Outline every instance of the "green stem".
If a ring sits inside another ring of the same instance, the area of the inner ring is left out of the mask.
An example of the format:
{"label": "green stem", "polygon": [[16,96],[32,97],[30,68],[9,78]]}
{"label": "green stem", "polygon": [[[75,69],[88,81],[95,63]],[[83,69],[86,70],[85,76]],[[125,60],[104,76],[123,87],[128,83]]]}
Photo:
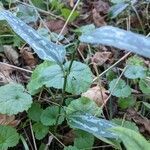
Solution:
{"label": "green stem", "polygon": [[64,82],[62,92],[62,98],[59,108],[58,116],[56,120],[55,128],[54,132],[56,135],[58,123],[61,112],[61,109],[64,104],[65,98],[65,93],[67,82],[67,78],[70,73],[71,69],[74,59],[76,51],[74,49],[74,52],[73,52],[71,61],[69,65],[69,67],[67,71],[64,70],[64,68],[63,68],[64,78]]}

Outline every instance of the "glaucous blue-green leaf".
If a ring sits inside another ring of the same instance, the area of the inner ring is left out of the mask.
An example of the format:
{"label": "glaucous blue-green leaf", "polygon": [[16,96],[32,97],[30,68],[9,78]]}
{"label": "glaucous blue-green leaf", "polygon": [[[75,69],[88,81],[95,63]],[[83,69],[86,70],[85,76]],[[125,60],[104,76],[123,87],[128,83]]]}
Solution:
{"label": "glaucous blue-green leaf", "polygon": [[45,69],[46,68],[54,64],[54,62],[44,61],[44,62],[37,66],[33,72],[30,80],[27,86],[27,88],[30,93],[31,94],[33,95],[37,93],[42,89],[43,85],[44,85],[43,80],[42,81],[40,77],[41,75],[41,74]]}
{"label": "glaucous blue-green leaf", "polygon": [[120,97],[125,98],[123,97],[128,97],[131,93],[131,87],[130,89],[129,85],[126,84],[124,80],[120,79],[118,82],[118,79],[114,79],[110,82],[109,86],[109,90],[112,94],[113,96]]}
{"label": "glaucous blue-green leaf", "polygon": [[89,99],[85,97],[81,97],[81,98],[71,101],[69,105],[68,106],[67,108],[66,106],[66,114],[69,115],[75,113],[83,114],[88,113],[92,115],[100,116],[101,114],[101,108],[97,106],[97,105],[94,101]]}
{"label": "glaucous blue-green leaf", "polygon": [[112,131],[119,136],[119,137],[122,141],[127,150],[149,150],[150,147],[150,143],[147,141],[146,140],[141,134],[133,130],[127,128],[121,127],[116,127],[110,130]]}
{"label": "glaucous blue-green leaf", "polygon": [[[48,107],[44,110],[43,111],[40,117],[41,119],[42,124],[46,126],[51,126],[56,124],[57,118],[59,114],[59,107],[57,106],[52,106]],[[61,113],[58,121],[58,124],[61,124],[64,120],[64,113],[63,109],[61,109]]]}
{"label": "glaucous blue-green leaf", "polygon": [[129,1],[130,0],[110,0],[112,4],[113,3],[116,4]]}
{"label": "glaucous blue-green leaf", "polygon": [[40,35],[32,28],[26,24],[18,18],[14,16],[11,12],[4,10],[0,10],[0,14],[8,23],[15,32],[16,33],[25,41],[30,45],[41,59],[45,60],[54,61],[60,64],[64,61],[64,59],[66,52],[64,47],[56,44],[48,40]]}
{"label": "glaucous blue-green leaf", "polygon": [[94,143],[94,136],[91,134],[82,130],[76,130],[75,133],[74,146],[78,148],[79,149],[84,149],[89,148],[87,149],[91,150]]}
{"label": "glaucous blue-green leaf", "polygon": [[85,34],[81,35],[80,37],[80,41],[82,42],[94,44],[100,44],[110,46],[112,46],[116,48],[122,49],[133,52],[138,54],[149,58],[150,56],[150,38],[139,34],[133,33],[134,32],[124,30],[116,27],[108,26],[104,26],[96,29],[92,32]]}
{"label": "glaucous blue-green leaf", "polygon": [[[71,68],[70,72],[67,78],[66,92],[74,94],[79,94],[83,92],[87,91],[91,84],[93,79],[93,75],[90,69],[87,65],[80,62],[74,61]],[[62,70],[59,65],[55,64],[56,65],[53,65],[44,69],[43,72],[38,76],[40,76],[40,80],[48,87],[53,87],[58,89],[62,89],[63,88],[64,80],[64,73]],[[63,67],[64,67],[64,70],[68,70],[69,69],[70,61],[68,62],[66,62]]]}
{"label": "glaucous blue-green leaf", "polygon": [[0,87],[0,113],[4,114],[13,115],[11,114],[16,114],[20,112],[22,112],[29,109],[31,106],[32,102],[32,98],[26,91],[22,85],[15,83],[10,83]]}
{"label": "glaucous blue-green leaf", "polygon": [[34,8],[33,7],[29,7],[25,5],[21,4],[20,4],[18,5],[17,6],[17,12],[16,13],[18,18],[19,18],[26,23],[36,22],[38,20],[38,16]]}
{"label": "glaucous blue-green leaf", "polygon": [[110,14],[112,19],[115,18],[125,10],[129,5],[128,3],[122,2],[120,3],[118,3],[111,7],[109,11]]}
{"label": "glaucous blue-green leaf", "polygon": [[139,82],[139,86],[141,91],[145,94],[150,94],[150,81],[149,80],[141,79]]}
{"label": "glaucous blue-green leaf", "polygon": [[19,141],[19,135],[16,130],[16,129],[10,126],[4,126],[0,125],[0,149],[2,150],[6,150],[11,147],[13,147],[17,145]]}
{"label": "glaucous blue-green leaf", "polygon": [[116,125],[111,122],[104,119],[96,118],[98,117],[93,116],[90,114],[81,115],[73,114],[74,115],[70,115],[68,119],[68,122],[71,127],[76,129],[80,129],[92,134],[98,138],[102,139],[100,138],[104,137],[102,138],[117,138],[116,134],[115,134],[108,130],[109,129],[116,126]]}
{"label": "glaucous blue-green leaf", "polygon": [[146,71],[147,71],[143,66],[129,65],[128,65],[124,73],[125,77],[130,79],[145,78],[146,76]]}
{"label": "glaucous blue-green leaf", "polygon": [[43,125],[42,123],[38,122],[39,123],[35,123],[33,126],[33,130],[35,134],[36,139],[40,140],[44,138],[48,133],[49,131],[49,127]]}

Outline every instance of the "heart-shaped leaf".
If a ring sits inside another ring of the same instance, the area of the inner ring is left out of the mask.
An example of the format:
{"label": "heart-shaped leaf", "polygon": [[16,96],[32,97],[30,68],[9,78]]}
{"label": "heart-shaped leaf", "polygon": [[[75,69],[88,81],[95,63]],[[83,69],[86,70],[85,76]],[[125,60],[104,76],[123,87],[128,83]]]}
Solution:
{"label": "heart-shaped leaf", "polygon": [[[55,125],[57,120],[57,118],[59,114],[59,107],[57,106],[50,106],[52,107],[47,107],[42,113],[40,119],[41,117],[41,120],[42,124],[46,126]],[[63,117],[64,113],[63,109],[61,109],[61,113],[58,121],[58,124],[61,124],[64,120],[64,115]]]}
{"label": "heart-shaped leaf", "polygon": [[0,102],[1,106],[0,109],[0,113],[5,114],[10,114],[8,115],[16,114],[20,112],[24,112],[22,111],[27,110],[31,107],[32,101],[32,97],[27,93],[22,85],[13,83],[11,83],[0,87]]}
{"label": "heart-shaped leaf", "polygon": [[127,68],[124,73],[125,77],[130,79],[145,78],[146,76],[146,69],[142,66],[128,65]]}
{"label": "heart-shaped leaf", "polygon": [[10,147],[12,147],[16,146],[19,141],[19,135],[16,130],[15,128],[8,126],[4,126],[0,125],[0,149],[2,150],[6,150]]}
{"label": "heart-shaped leaf", "polygon": [[[123,97],[121,98],[128,97],[131,93],[131,87],[130,89],[129,85],[126,84],[124,80],[120,79],[119,82],[118,79],[114,79],[110,82],[109,87],[110,87],[109,90],[112,94],[113,95],[117,97]],[[117,84],[117,80],[118,82]]]}
{"label": "heart-shaped leaf", "polygon": [[[37,67],[33,73],[32,78],[28,86],[29,91],[33,94],[37,93],[42,86],[45,85],[48,87],[52,87],[54,88],[61,89],[63,88],[64,80],[64,74],[61,68],[58,64],[47,63],[45,62]],[[92,82],[93,78],[93,75],[90,69],[87,65],[80,62],[74,61],[71,68],[70,72],[67,78],[67,82],[66,91],[67,92],[74,94],[79,94],[86,91],[90,86]],[[70,61],[64,64],[64,70],[68,70],[69,69]]]}

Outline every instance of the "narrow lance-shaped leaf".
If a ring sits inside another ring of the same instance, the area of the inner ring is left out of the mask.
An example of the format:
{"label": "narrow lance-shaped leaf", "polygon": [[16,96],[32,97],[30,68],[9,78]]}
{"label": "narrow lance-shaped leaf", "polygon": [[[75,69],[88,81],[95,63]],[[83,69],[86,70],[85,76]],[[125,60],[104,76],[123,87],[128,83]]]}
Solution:
{"label": "narrow lance-shaped leaf", "polygon": [[114,27],[110,26],[106,26],[98,28],[91,32],[86,34],[84,34],[80,37],[80,41],[83,42],[94,44],[101,44],[109,46],[112,46],[117,48],[122,49],[136,53],[149,58],[150,56],[150,38],[145,36],[128,31]]}
{"label": "narrow lance-shaped leaf", "polygon": [[47,40],[47,39],[38,34],[35,30],[26,24],[18,18],[14,16],[11,12],[5,10],[1,10],[0,13],[0,17],[1,17],[6,20],[11,27],[14,31],[15,32],[24,40],[30,45],[41,59],[46,60],[54,61],[58,63],[62,63],[64,59],[66,52],[65,53],[65,48]]}
{"label": "narrow lance-shaped leaf", "polygon": [[119,136],[120,140],[121,139],[127,150],[149,150],[150,148],[150,143],[139,133],[133,130],[127,128],[121,127],[116,127],[110,130],[112,131]]}
{"label": "narrow lance-shaped leaf", "polygon": [[109,129],[113,127],[116,127],[116,125],[112,123],[111,122],[104,119],[101,119],[93,116],[89,114],[84,114],[86,115],[70,115],[69,119],[69,123],[71,127],[83,130],[92,134],[98,138],[102,139],[100,138],[104,137],[102,138],[117,138],[116,134],[115,134],[108,130]]}

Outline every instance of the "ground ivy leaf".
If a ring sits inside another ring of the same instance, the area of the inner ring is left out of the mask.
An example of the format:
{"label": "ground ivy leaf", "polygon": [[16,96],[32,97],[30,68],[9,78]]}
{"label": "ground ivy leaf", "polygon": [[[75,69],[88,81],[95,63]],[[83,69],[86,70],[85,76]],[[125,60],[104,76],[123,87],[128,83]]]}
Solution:
{"label": "ground ivy leaf", "polygon": [[69,147],[65,147],[64,150],[79,150],[77,147],[73,146],[67,146]]}
{"label": "ground ivy leaf", "polygon": [[24,112],[22,111],[27,110],[31,107],[32,101],[32,97],[27,93],[22,85],[15,83],[11,83],[0,87],[0,102],[1,106],[0,109],[0,113],[5,114],[10,114],[8,115],[16,114],[20,112]]}
{"label": "ground ivy leaf", "polygon": [[[41,121],[43,125],[47,126],[51,126],[56,124],[56,121],[59,114],[59,107],[57,106],[49,106],[51,107],[48,107],[42,112],[41,117]],[[61,116],[59,118],[58,124],[61,124],[64,120],[64,112],[62,108],[61,110],[61,115],[60,113]]]}
{"label": "ground ivy leaf", "polygon": [[38,122],[39,123],[35,123],[33,126],[33,130],[35,133],[35,135],[36,139],[40,140],[44,138],[48,133],[49,131],[49,127],[43,125],[42,123]]}
{"label": "ground ivy leaf", "polygon": [[145,94],[150,94],[150,81],[144,80],[146,79],[141,79],[139,82],[139,86],[141,91]]}
{"label": "ground ivy leaf", "polygon": [[77,112],[80,114],[83,114],[88,113],[92,115],[95,115],[100,116],[101,112],[101,110],[94,101],[89,99],[85,97],[81,97],[81,98],[71,101],[71,102],[68,106],[67,108],[66,106],[66,114],[69,115],[74,113]]}
{"label": "ground ivy leaf", "polygon": [[76,130],[75,133],[74,146],[78,148],[79,149],[84,149],[92,147],[91,148],[91,150],[94,143],[94,136],[91,134],[87,132],[80,130]]}
{"label": "ground ivy leaf", "polygon": [[46,68],[54,64],[53,62],[45,61],[44,62],[37,66],[35,70],[33,71],[30,81],[27,86],[28,91],[29,89],[30,94],[34,95],[34,94],[38,93],[43,86],[44,84],[42,80],[40,78],[41,73],[46,69],[44,68]]}
{"label": "ground ivy leaf", "polygon": [[146,69],[142,66],[128,65],[127,68],[124,73],[125,77],[130,79],[145,78],[146,76]]}
{"label": "ground ivy leaf", "polygon": [[[93,75],[90,69],[87,65],[80,62],[74,61],[72,65],[70,73],[67,79],[67,84],[66,91],[73,94],[79,94],[84,92],[88,90],[91,85],[91,84],[93,80]],[[68,62],[65,64],[65,68],[68,69],[70,64],[70,62]]]}
{"label": "ground ivy leaf", "polygon": [[[93,77],[92,73],[90,69],[87,65],[80,62],[74,61],[71,68],[70,73],[68,76],[67,81],[66,92],[74,94],[79,94],[86,91],[90,86],[92,82],[93,78]],[[47,68],[41,73],[41,77],[40,77],[44,84],[48,87],[53,87],[58,89],[62,89],[63,88],[64,80],[64,74],[62,70],[59,65],[55,64],[57,65],[53,65]],[[66,70],[69,68],[70,62],[70,61],[64,64],[64,69]]]}
{"label": "ground ivy leaf", "polygon": [[0,14],[8,23],[15,32],[16,33],[32,47],[37,54],[41,59],[46,60],[57,62],[60,66],[64,60],[66,53],[65,48],[62,46],[56,44],[48,40],[40,35],[32,28],[26,24],[18,18],[13,15],[10,11],[2,10],[0,10]]}
{"label": "ground ivy leaf", "polygon": [[[113,96],[120,97],[128,97],[131,93],[131,89],[125,82],[125,81],[121,79],[118,81],[118,79],[115,79],[111,81],[109,85],[109,90],[112,94]],[[116,86],[116,84],[117,80],[118,82]],[[115,89],[114,87],[115,85]]]}
{"label": "ground ivy leaf", "polygon": [[17,145],[19,141],[19,135],[16,130],[15,128],[8,126],[4,126],[0,125],[0,149],[3,150],[7,150],[9,147],[13,147]]}
{"label": "ground ivy leaf", "polygon": [[136,131],[137,132],[140,130],[138,128],[134,122],[128,121],[122,119],[114,118],[116,119],[112,119],[112,123],[113,122],[118,125],[123,127]]}
{"label": "ground ivy leaf", "polygon": [[136,102],[135,98],[131,96],[127,97],[123,98],[121,96],[118,100],[118,105],[121,109],[125,109],[133,107]]}
{"label": "ground ivy leaf", "polygon": [[28,117],[34,121],[39,122],[40,121],[40,117],[43,110],[40,105],[39,103],[33,103],[31,107],[29,108],[28,113]]}
{"label": "ground ivy leaf", "polygon": [[77,32],[84,34],[84,33],[88,33],[95,29],[95,25],[93,24],[88,24],[90,25],[86,25],[78,28],[74,31],[76,32],[79,33]]}

